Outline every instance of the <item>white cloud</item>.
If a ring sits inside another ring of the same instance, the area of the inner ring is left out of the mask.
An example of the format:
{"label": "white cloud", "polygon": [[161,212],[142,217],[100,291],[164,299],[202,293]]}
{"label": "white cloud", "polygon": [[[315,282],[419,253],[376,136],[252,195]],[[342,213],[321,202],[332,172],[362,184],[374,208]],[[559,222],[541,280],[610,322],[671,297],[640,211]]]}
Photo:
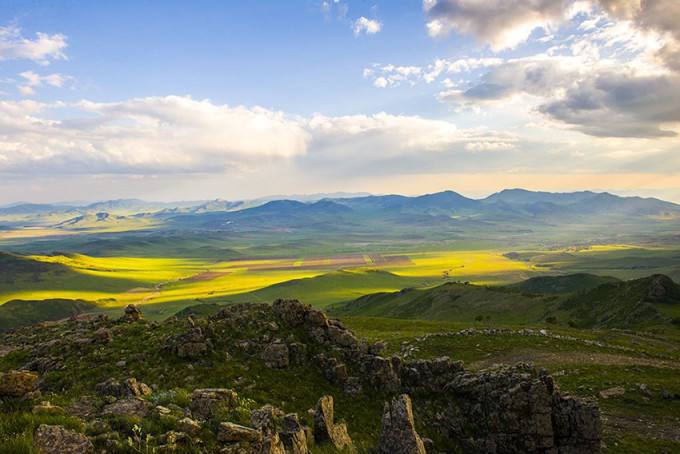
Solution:
{"label": "white cloud", "polygon": [[47,85],[58,88],[62,87],[68,78],[69,77],[56,73],[42,76],[32,71],[25,71],[19,74],[24,80],[24,82],[16,87],[22,96],[29,96],[35,94],[35,88],[40,86]]}
{"label": "white cloud", "polygon": [[369,19],[363,16],[362,16],[355,20],[352,27],[354,32],[355,36],[359,36],[361,33],[370,34],[375,34],[381,31],[382,23],[377,20],[373,19]]}
{"label": "white cloud", "polygon": [[443,36],[454,30],[462,34],[470,34],[479,40],[487,43],[496,51],[515,47],[525,41],[536,28],[550,29],[562,21],[569,10],[570,0],[425,0],[423,4],[427,19],[426,25],[429,34],[434,37]]}
{"label": "white cloud", "polygon": [[512,143],[515,137],[486,130],[460,130],[452,122],[384,113],[330,117],[319,114],[306,118],[258,107],[228,106],[176,96],[140,98],[111,103],[83,101],[73,104],[47,104],[31,101],[0,101],[0,128],[3,132],[3,140],[0,144],[0,172],[9,173],[91,174],[106,173],[148,174],[206,172],[223,172],[227,169],[254,170],[268,162],[343,160],[351,159],[354,164],[399,156],[420,156],[424,153],[466,153],[468,143]]}
{"label": "white cloud", "polygon": [[63,60],[67,59],[65,52],[67,45],[67,40],[65,36],[61,34],[50,34],[38,32],[34,39],[27,38],[22,35],[20,28],[15,25],[10,25],[6,26],[0,26],[0,60],[21,59],[30,60],[42,65],[47,65],[53,60]]}

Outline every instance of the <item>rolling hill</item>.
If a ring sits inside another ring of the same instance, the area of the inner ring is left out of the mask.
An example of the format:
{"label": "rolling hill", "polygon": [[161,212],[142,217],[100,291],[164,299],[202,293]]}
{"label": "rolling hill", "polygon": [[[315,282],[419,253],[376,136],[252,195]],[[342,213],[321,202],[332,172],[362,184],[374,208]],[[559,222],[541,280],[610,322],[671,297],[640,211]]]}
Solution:
{"label": "rolling hill", "polygon": [[96,309],[96,305],[87,301],[66,299],[50,299],[46,300],[12,300],[0,305],[0,332],[6,331],[40,322],[47,321],[59,320]]}
{"label": "rolling hill", "polygon": [[496,323],[529,323],[543,321],[565,324],[582,328],[645,328],[653,326],[669,325],[680,319],[680,287],[665,275],[654,275],[640,279],[621,281],[611,278],[580,274],[575,275],[534,278],[506,287],[487,287],[455,283],[449,283],[429,289],[406,289],[396,292],[370,294],[351,301],[331,306],[329,312],[341,316],[360,316],[469,322],[473,321],[490,320]]}

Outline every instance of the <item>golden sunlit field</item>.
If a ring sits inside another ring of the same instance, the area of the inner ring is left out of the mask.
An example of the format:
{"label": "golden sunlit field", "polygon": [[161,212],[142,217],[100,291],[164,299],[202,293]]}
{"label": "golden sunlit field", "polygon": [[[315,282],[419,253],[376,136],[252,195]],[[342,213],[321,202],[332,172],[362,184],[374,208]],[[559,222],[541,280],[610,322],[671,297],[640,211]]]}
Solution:
{"label": "golden sunlit field", "polygon": [[[354,270],[353,274],[345,275],[342,289],[336,288],[332,281],[337,275],[330,275],[323,285],[316,282],[315,291],[299,290],[301,295],[318,303],[322,294],[330,303],[376,291],[395,291],[407,286],[430,286],[446,281],[465,281],[485,285],[501,285],[519,281],[539,274],[597,270],[601,273],[627,277],[635,274],[635,264],[642,269],[651,260],[663,266],[664,259],[657,251],[628,245],[596,245],[589,247],[545,251],[513,252],[494,250],[427,251],[414,253],[352,254],[270,258],[246,258],[225,260],[177,258],[93,257],[79,254],[57,255],[31,255],[26,258],[39,263],[61,265],[65,271],[10,283],[0,283],[0,303],[15,299],[36,300],[55,298],[82,299],[95,302],[103,308],[118,307],[132,303],[139,304],[177,303],[188,304],[203,300],[218,301],[222,298],[255,291],[276,284],[323,275],[339,270]],[[375,282],[369,270],[390,272],[397,280]],[[616,260],[616,268],[609,265]]]}

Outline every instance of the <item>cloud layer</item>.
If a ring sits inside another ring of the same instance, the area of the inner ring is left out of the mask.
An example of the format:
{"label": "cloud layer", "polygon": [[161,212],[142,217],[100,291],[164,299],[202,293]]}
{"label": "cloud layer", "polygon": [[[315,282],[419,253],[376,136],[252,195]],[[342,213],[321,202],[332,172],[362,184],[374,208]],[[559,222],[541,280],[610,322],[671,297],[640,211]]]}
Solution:
{"label": "cloud layer", "polygon": [[243,170],[260,165],[263,161],[290,160],[302,157],[321,160],[356,160],[364,162],[427,153],[478,151],[511,147],[515,137],[484,130],[460,130],[448,121],[385,114],[330,117],[319,114],[306,118],[259,107],[217,105],[207,100],[195,100],[189,97],[169,96],[141,98],[113,103],[80,102],[73,104],[48,104],[31,101],[0,101],[0,128],[4,139],[0,143],[0,173],[117,173],[220,172],[232,168]]}

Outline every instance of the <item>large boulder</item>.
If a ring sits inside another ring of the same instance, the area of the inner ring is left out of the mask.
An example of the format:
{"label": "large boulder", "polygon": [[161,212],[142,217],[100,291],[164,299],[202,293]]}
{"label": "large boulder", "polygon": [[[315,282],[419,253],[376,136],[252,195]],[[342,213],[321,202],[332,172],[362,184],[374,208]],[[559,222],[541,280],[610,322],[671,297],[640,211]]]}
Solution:
{"label": "large boulder", "polygon": [[36,389],[38,380],[37,374],[28,371],[18,370],[12,370],[5,373],[0,373],[0,398],[4,397],[17,398],[22,398],[30,396]]}
{"label": "large boulder", "polygon": [[272,307],[274,314],[287,324],[292,327],[300,325],[305,321],[306,314],[309,310],[309,306],[304,305],[297,300],[278,299],[273,302]]}
{"label": "large boulder", "polygon": [[93,445],[89,439],[84,435],[67,429],[61,426],[41,424],[35,432],[33,439],[34,447],[39,454],[85,454],[93,452]]}
{"label": "large boulder", "polygon": [[348,434],[347,428],[344,423],[336,424],[334,420],[334,404],[333,397],[329,395],[325,395],[319,399],[314,416],[314,425],[313,432],[315,440],[318,444],[327,443],[331,443],[336,450],[346,450],[350,452],[356,452],[354,445]]}
{"label": "large boulder", "polygon": [[213,416],[219,410],[228,410],[236,407],[237,397],[237,393],[231,389],[221,388],[207,388],[205,389],[197,389],[193,391],[191,398],[190,409],[195,417],[206,420]]}
{"label": "large boulder", "polygon": [[426,454],[426,450],[422,441],[415,429],[411,400],[408,395],[403,394],[385,403],[382,421],[382,428],[378,448],[379,453],[384,454]]}

